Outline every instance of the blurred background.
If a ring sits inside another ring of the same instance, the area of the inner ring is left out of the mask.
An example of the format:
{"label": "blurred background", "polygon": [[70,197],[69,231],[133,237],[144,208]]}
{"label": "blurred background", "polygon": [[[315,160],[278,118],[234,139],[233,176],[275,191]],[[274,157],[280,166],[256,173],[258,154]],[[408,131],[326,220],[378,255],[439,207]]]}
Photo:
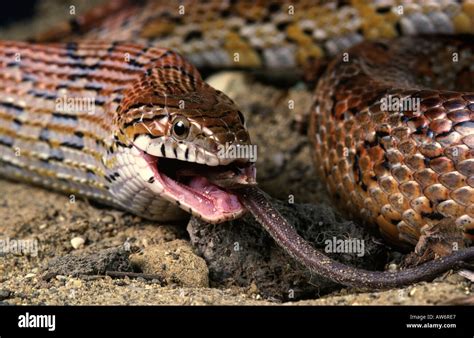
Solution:
{"label": "blurred background", "polygon": [[71,6],[74,6],[75,15],[82,13],[87,10],[96,5],[104,2],[104,0],[14,0],[8,2],[8,5],[2,4],[3,9],[0,12],[0,39],[26,39],[35,35],[71,18]]}

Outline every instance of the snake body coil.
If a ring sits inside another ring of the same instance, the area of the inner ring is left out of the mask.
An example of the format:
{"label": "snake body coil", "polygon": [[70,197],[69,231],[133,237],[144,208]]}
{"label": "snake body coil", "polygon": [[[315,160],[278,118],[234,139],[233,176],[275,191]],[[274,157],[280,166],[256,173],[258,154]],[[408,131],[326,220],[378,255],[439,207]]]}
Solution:
{"label": "snake body coil", "polygon": [[[318,83],[316,98],[311,117],[310,139],[315,150],[315,165],[321,175],[327,178],[329,188],[352,214],[361,216],[370,223],[377,223],[383,235],[393,243],[401,241],[416,244],[423,228],[434,226],[442,220],[451,222],[451,226],[463,229],[466,237],[473,239],[474,230],[474,93],[468,91],[473,89],[474,39],[467,36],[460,38],[437,36],[417,38],[401,38],[394,42],[363,43],[348,51],[351,62],[345,62],[342,57],[334,61]],[[453,53],[463,54],[463,59],[453,63]]]}

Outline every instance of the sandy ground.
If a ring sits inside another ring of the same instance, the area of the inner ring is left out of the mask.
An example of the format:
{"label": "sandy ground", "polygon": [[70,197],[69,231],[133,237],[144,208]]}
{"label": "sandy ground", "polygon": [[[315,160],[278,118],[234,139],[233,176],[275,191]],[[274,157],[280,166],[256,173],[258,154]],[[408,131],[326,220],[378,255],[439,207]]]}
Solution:
{"label": "sandy ground", "polygon": [[[193,253],[187,241],[177,239],[187,237],[183,225],[161,225],[151,223],[118,211],[96,208],[81,200],[71,203],[66,196],[21,184],[0,181],[0,214],[3,220],[0,226],[0,239],[36,239],[39,244],[38,257],[8,253],[0,257],[0,304],[122,304],[233,304],[237,305],[258,304],[280,304],[279,300],[263,297],[254,282],[244,288],[228,281],[225,286],[208,287],[208,265],[198,256]],[[313,305],[380,304],[438,304],[468,301],[473,290],[471,284],[457,274],[448,274],[431,283],[422,283],[402,289],[371,293],[366,293],[343,289],[321,297],[315,292],[305,300],[286,304]],[[131,243],[132,259],[122,257],[118,254],[111,258],[110,268],[114,270],[113,263],[129,262],[144,266],[140,256],[145,256],[154,274],[160,274],[161,278],[149,280],[139,279],[114,279],[107,276],[99,276],[100,268],[94,269],[95,259],[110,247],[112,251],[124,249],[124,243]],[[51,264],[57,272],[65,273],[44,280],[50,263],[71,255],[75,257],[85,257],[82,261],[73,263],[65,268],[59,264]],[[78,237],[85,239],[85,245],[77,250],[72,247],[71,239]],[[66,275],[83,269],[87,262],[92,266],[84,275],[70,276]],[[163,274],[162,267],[164,263],[169,273]],[[270,280],[277,286],[282,281]]]}
{"label": "sandy ground", "polygon": [[[67,196],[39,188],[0,179],[0,245],[26,239],[32,246],[29,254],[6,252],[0,255],[0,304],[220,304],[251,305],[290,304],[301,305],[426,304],[472,303],[473,284],[457,273],[447,273],[431,283],[421,283],[405,288],[380,292],[370,292],[339,287],[322,278],[310,274],[280,250],[249,216],[234,222],[213,226],[194,219],[177,224],[156,224],[117,210],[113,210],[79,198],[72,200]],[[284,89],[258,82],[258,77],[242,73],[221,72],[208,80],[234,98],[246,114],[252,139],[258,146],[258,178],[261,186],[269,195],[280,200],[278,207],[295,225],[301,233],[317,247],[322,247],[325,239],[335,236],[364,239],[367,251],[364,257],[334,253],[333,257],[346,263],[369,269],[396,268],[403,255],[386,246],[378,236],[334,211],[325,191],[313,171],[306,137],[300,132],[298,121],[310,105],[311,95],[300,83]],[[23,38],[43,24],[35,20],[0,30],[1,38]],[[57,1],[53,7],[40,6],[41,13],[49,13],[43,22],[62,16],[65,2]],[[120,278],[107,276],[107,271],[145,274],[138,278]],[[289,99],[295,102],[293,110],[288,107]]]}

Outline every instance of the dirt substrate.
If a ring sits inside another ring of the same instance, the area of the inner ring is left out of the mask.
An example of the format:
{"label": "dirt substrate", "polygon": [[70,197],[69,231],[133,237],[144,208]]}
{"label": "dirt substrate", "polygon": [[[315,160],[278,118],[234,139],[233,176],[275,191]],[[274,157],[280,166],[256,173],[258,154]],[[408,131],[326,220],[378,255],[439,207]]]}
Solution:
{"label": "dirt substrate", "polygon": [[[284,254],[247,218],[238,223],[198,227],[199,221],[193,220],[189,225],[195,246],[191,248],[184,225],[158,225],[121,212],[97,208],[84,201],[72,202],[65,196],[25,185],[0,181],[0,216],[3,220],[0,226],[0,239],[35,239],[39,242],[38,255],[34,257],[9,253],[0,257],[0,303],[5,304],[247,304],[278,304],[283,300],[306,298],[302,301],[287,304],[313,305],[318,304],[435,304],[472,301],[470,283],[457,274],[448,274],[431,283],[422,283],[402,289],[373,293],[362,293],[357,290],[343,289],[318,298],[320,294],[334,289],[334,285],[308,274]],[[112,278],[104,275],[106,271],[139,271],[154,275],[149,279]],[[373,259],[385,256],[383,247],[373,241],[374,252],[358,260],[359,265],[373,268],[376,264]],[[84,238],[84,244],[74,250],[71,239]],[[346,262],[357,263],[351,256],[338,258]],[[344,231],[358,231],[349,222]],[[235,252],[235,242],[239,242],[240,250]],[[317,236],[318,232],[315,228],[311,236]],[[207,261],[198,256],[197,252],[201,253]],[[310,206],[299,206],[303,211]]]}
{"label": "dirt substrate", "polygon": [[[458,274],[447,274],[430,283],[420,283],[406,288],[374,293],[340,287],[318,276],[312,275],[281,251],[249,216],[233,222],[217,225],[205,224],[195,219],[177,224],[157,224],[129,214],[39,188],[0,179],[0,242],[30,239],[38,245],[37,256],[9,252],[0,254],[0,304],[206,304],[265,305],[278,304],[315,305],[378,304],[418,304],[473,303],[472,284]],[[274,200],[280,210],[315,247],[324,248],[326,240],[355,238],[365,243],[364,255],[332,253],[332,257],[345,263],[368,269],[396,269],[403,255],[384,245],[381,238],[335,212],[324,188],[314,173],[307,138],[301,131],[302,116],[310,107],[311,95],[301,84],[291,85],[288,90],[260,83],[257,76],[241,73],[224,72],[213,75],[209,81],[234,99],[246,114],[252,140],[258,145],[258,178],[260,185]],[[24,38],[49,22],[68,19],[63,13],[69,2],[58,0],[41,3],[39,10],[43,18],[0,30],[1,38]],[[143,274],[138,278],[119,278],[123,274]],[[77,1],[78,12],[87,5]]]}

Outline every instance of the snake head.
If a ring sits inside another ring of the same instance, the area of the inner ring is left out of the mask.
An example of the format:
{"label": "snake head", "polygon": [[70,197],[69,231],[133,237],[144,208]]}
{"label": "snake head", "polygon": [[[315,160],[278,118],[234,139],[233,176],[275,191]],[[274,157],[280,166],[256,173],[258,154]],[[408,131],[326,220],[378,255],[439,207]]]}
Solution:
{"label": "snake head", "polygon": [[244,213],[245,209],[230,189],[244,185],[256,185],[256,172],[254,163],[256,158],[256,147],[251,143],[243,115],[230,98],[202,81],[198,72],[187,63],[183,63],[179,69],[168,67],[155,68],[140,80],[128,94],[119,109],[120,119],[119,127],[134,155],[133,160],[137,162],[135,172],[146,182],[145,186],[159,196],[177,205],[186,211],[211,223],[217,223],[239,217]]}

